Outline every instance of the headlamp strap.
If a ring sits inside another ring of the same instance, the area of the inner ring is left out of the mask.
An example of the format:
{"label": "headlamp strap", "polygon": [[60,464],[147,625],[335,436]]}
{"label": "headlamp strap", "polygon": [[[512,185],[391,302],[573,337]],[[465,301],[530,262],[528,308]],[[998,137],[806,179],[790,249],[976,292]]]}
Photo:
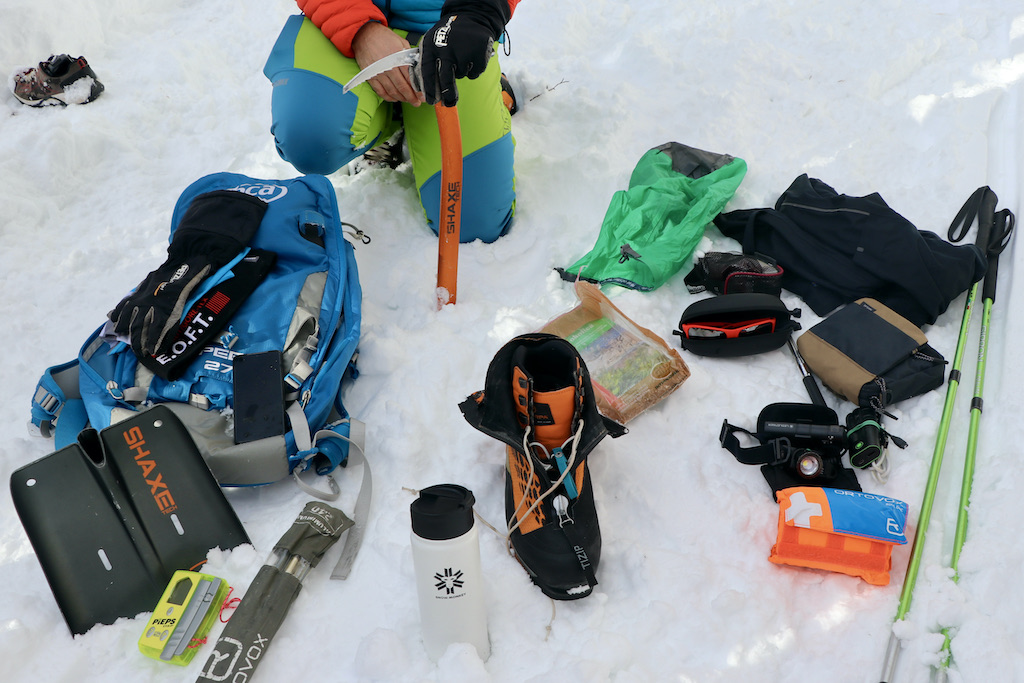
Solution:
{"label": "headlamp strap", "polygon": [[[776,464],[780,462],[776,440],[766,443],[762,443],[760,438],[755,434],[743,428],[729,424],[727,420],[723,420],[723,423],[719,438],[722,447],[728,450],[740,463],[749,465],[768,464]],[[746,447],[741,446],[739,439],[735,432],[742,432],[758,442],[758,446]]]}

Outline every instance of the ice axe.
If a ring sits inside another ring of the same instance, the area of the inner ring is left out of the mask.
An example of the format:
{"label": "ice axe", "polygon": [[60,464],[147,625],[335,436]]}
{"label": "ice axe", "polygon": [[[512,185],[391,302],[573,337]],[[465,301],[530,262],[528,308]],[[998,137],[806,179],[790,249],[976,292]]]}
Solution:
{"label": "ice axe", "polygon": [[[446,107],[438,101],[434,106],[439,128],[442,161],[438,235],[438,260],[436,292],[438,309],[456,302],[458,252],[460,239],[463,174],[461,128],[456,107]],[[413,87],[423,92],[420,68],[421,53],[419,48],[410,48],[390,55],[366,67],[348,82],[342,90],[346,93],[356,86],[388,70],[404,66],[408,66]]]}

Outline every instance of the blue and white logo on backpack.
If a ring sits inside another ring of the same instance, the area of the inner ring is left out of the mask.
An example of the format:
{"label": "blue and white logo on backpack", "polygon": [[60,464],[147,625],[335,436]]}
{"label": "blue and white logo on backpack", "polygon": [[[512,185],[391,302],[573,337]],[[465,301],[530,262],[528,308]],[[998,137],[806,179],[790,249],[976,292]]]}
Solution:
{"label": "blue and white logo on backpack", "polygon": [[[161,378],[142,365],[128,345],[103,336],[103,325],[86,340],[77,360],[46,370],[33,397],[32,420],[42,433],[54,436],[57,449],[74,441],[83,427],[100,429],[155,404],[167,404],[189,429],[220,484],[226,486],[266,484],[309,469],[326,476],[348,457],[350,443],[362,447],[362,425],[349,417],[340,397],[344,379],[356,376],[354,362],[360,334],[361,292],[352,244],[345,239],[334,188],[324,176],[309,175],[287,180],[263,180],[233,173],[216,173],[195,181],[179,197],[171,219],[171,237],[195,197],[216,190],[237,191],[262,199],[268,206],[249,247],[277,254],[273,267],[216,336],[175,380]],[[236,445],[234,434],[233,366],[237,356],[279,350],[285,377],[286,424],[284,433]],[[230,267],[204,281],[203,286],[231,276]]]}
{"label": "blue and white logo on backpack", "polygon": [[227,189],[258,197],[265,202],[269,203],[280,199],[287,195],[288,189],[287,185],[277,181],[257,181],[249,179],[252,182],[243,182],[236,186]]}

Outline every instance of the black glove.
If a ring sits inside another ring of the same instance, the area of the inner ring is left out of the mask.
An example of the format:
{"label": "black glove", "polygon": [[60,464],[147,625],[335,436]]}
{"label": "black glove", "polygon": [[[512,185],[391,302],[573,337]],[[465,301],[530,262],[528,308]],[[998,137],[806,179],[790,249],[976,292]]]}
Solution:
{"label": "black glove", "polygon": [[205,278],[225,265],[249,244],[259,226],[267,205],[258,198],[237,191],[217,190],[200,195],[192,201],[182,218],[167,251],[168,257],[162,265],[151,273],[108,314],[116,333],[130,338],[133,351],[139,356],[166,352],[173,340],[186,304],[195,289]]}
{"label": "black glove", "polygon": [[508,0],[447,0],[444,4],[439,22],[425,34],[422,43],[422,80],[424,96],[428,105],[440,101],[445,106],[455,106],[458,99],[456,79],[467,77],[471,79],[479,77],[485,70],[493,49],[493,43],[504,31],[505,25],[511,16]]}

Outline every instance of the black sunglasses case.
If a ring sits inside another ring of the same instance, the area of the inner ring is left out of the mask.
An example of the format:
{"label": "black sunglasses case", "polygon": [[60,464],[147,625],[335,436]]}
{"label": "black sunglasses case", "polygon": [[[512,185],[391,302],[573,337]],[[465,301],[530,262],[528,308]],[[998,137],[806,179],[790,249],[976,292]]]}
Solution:
{"label": "black sunglasses case", "polygon": [[[800,316],[800,309],[789,310],[778,296],[762,293],[738,293],[702,299],[690,305],[684,310],[677,329],[672,333],[679,336],[682,348],[700,356],[723,357],[734,357],[758,354],[779,348],[785,344],[793,331],[800,329],[799,323],[792,318]],[[774,331],[731,338],[687,338],[683,331],[684,324],[727,324],[767,318],[775,320]]]}

